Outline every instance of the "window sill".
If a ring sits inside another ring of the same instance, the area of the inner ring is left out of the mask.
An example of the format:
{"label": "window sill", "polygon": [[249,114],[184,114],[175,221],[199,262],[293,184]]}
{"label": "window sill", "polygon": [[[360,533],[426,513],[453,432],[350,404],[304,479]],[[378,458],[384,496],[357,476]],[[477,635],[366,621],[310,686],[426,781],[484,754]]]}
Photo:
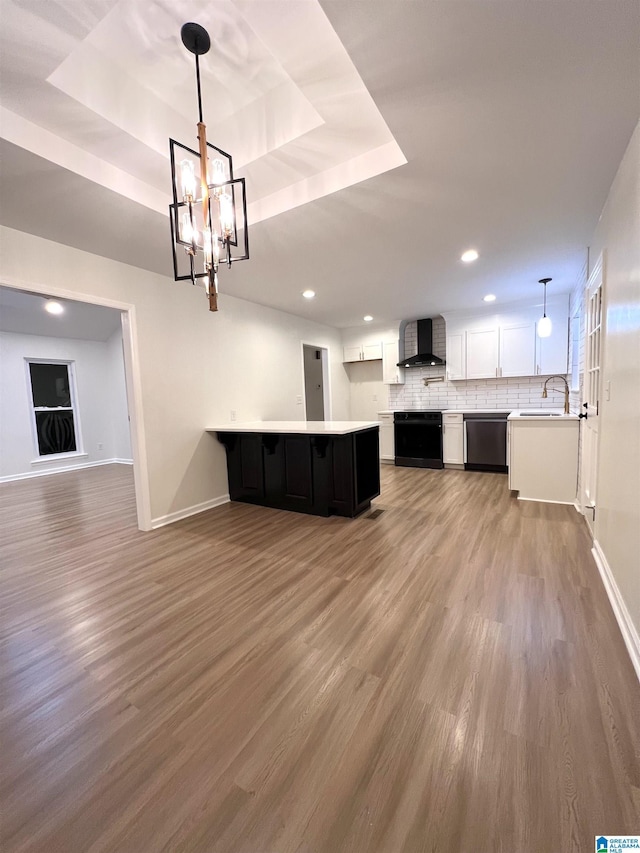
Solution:
{"label": "window sill", "polygon": [[31,461],[30,464],[35,465],[48,462],[61,460],[88,457],[89,454],[85,452],[71,452],[73,453],[50,454]]}

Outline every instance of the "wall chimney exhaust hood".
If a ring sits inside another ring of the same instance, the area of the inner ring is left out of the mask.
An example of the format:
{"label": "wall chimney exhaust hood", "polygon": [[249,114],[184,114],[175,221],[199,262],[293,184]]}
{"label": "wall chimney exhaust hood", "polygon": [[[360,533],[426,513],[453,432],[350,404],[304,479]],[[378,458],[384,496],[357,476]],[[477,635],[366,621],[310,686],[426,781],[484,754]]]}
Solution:
{"label": "wall chimney exhaust hood", "polygon": [[432,319],[423,319],[417,321],[417,334],[418,354],[399,362],[397,366],[404,367],[418,367],[442,365],[446,362],[443,359],[433,354],[432,337]]}

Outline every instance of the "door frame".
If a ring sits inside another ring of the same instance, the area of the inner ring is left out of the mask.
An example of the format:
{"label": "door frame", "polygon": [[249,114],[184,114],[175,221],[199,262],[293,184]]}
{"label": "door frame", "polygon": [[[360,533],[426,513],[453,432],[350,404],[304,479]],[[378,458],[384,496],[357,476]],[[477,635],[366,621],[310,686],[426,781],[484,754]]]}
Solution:
{"label": "door frame", "polygon": [[90,294],[81,293],[54,286],[17,280],[2,274],[0,281],[1,286],[44,296],[108,307],[120,311],[121,318],[125,379],[132,451],[135,495],[138,527],[143,531],[152,530],[151,508],[146,443],[142,405],[142,386],[140,372],[140,362],[135,305]]}
{"label": "door frame", "polygon": [[301,340],[300,345],[301,368],[302,380],[302,400],[304,420],[307,421],[306,402],[306,380],[304,366],[304,347],[307,346],[321,351],[323,390],[323,398],[324,420],[327,421],[331,420],[331,399],[330,374],[329,366],[330,362],[330,351],[328,345],[322,345],[306,340]]}

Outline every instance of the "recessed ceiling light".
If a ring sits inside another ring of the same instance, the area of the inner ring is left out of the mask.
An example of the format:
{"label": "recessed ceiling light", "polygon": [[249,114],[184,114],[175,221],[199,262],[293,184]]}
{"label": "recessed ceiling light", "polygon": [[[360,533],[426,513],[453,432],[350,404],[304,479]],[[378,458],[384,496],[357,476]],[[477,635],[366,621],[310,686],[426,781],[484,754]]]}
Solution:
{"label": "recessed ceiling light", "polygon": [[366,322],[371,322],[373,319],[374,318],[370,315],[365,315],[362,319]]}
{"label": "recessed ceiling light", "polygon": [[496,300],[496,296],[493,294],[488,294],[483,297],[484,302],[492,302]]}
{"label": "recessed ceiling light", "polygon": [[315,297],[315,291],[311,290],[306,290],[302,292],[303,297],[307,299],[311,299]]}
{"label": "recessed ceiling light", "polygon": [[56,315],[62,314],[64,311],[64,307],[58,302],[54,300],[47,300],[45,303],[45,309],[48,313]]}
{"label": "recessed ceiling light", "polygon": [[462,254],[461,259],[463,262],[468,263],[475,261],[479,256],[476,250],[471,249],[466,251]]}

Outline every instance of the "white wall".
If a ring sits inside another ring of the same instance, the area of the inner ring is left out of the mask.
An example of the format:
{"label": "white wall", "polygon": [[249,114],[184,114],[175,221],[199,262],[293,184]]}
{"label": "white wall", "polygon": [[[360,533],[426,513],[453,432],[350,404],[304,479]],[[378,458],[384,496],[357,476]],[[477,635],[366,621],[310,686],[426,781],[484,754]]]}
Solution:
{"label": "white wall", "polygon": [[106,343],[107,353],[107,392],[110,400],[113,458],[124,461],[132,460],[132,456],[124,364],[122,330],[117,330]]}
{"label": "white wall", "polygon": [[[228,493],[225,452],[214,436],[204,432],[207,426],[229,421],[231,409],[236,411],[238,420],[263,419],[301,419],[303,406],[296,403],[303,395],[302,341],[311,341],[329,350],[332,415],[335,419],[348,418],[349,389],[342,363],[342,343],[338,330],[222,294],[219,299],[220,312],[210,313],[203,289],[10,229],[1,228],[2,280],[9,285],[49,287],[76,293],[79,298],[96,296],[135,306],[142,410],[146,443],[146,463],[152,518],[157,520],[213,502]],[[233,270],[226,275],[225,287],[233,288]]]}
{"label": "white wall", "polygon": [[[592,241],[590,253],[592,265],[605,249],[605,287],[606,327],[602,353],[603,385],[600,404],[599,451],[595,528],[595,537],[604,554],[636,629],[640,634],[640,305],[640,123],[636,129],[616,176]],[[610,387],[610,399],[605,398],[607,382]]]}
{"label": "white wall", "polygon": [[[48,471],[82,466],[115,458],[130,458],[121,333],[113,336],[120,339],[119,350],[110,343],[1,332],[0,338],[0,478],[39,474]],[[78,425],[82,444],[77,448],[87,454],[76,458],[39,460],[32,429],[31,403],[25,358],[74,361],[76,379],[78,424],[76,431],[78,444]]]}
{"label": "white wall", "polygon": [[378,413],[388,409],[388,385],[383,384],[382,377],[382,361],[378,360],[348,363],[344,365],[350,384],[350,415],[352,420],[373,421],[378,420]]}

